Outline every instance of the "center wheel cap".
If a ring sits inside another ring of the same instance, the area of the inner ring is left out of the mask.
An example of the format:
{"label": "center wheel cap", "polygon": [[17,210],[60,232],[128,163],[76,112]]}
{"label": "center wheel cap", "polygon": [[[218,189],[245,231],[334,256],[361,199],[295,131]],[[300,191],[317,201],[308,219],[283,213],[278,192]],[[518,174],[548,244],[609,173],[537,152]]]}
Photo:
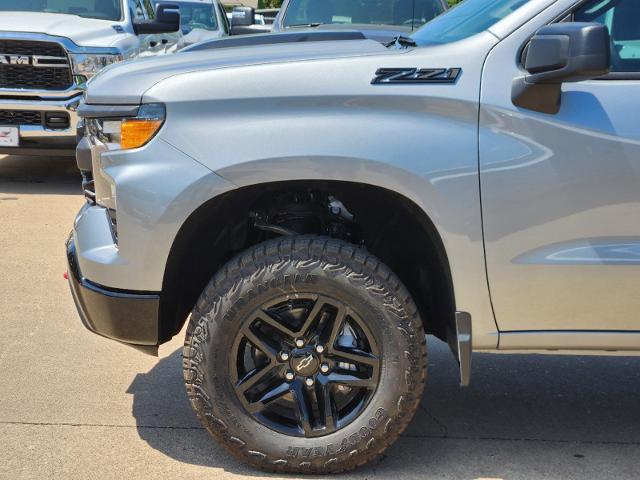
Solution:
{"label": "center wheel cap", "polygon": [[291,367],[296,373],[297,375],[308,376],[315,374],[317,371],[320,363],[317,357],[312,352],[305,350],[301,350],[292,352],[290,363]]}

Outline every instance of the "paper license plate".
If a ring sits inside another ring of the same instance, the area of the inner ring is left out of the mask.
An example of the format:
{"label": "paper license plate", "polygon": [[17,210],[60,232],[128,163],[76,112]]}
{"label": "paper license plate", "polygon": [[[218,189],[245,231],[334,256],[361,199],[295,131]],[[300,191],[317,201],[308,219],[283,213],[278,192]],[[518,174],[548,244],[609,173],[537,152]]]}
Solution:
{"label": "paper license plate", "polygon": [[0,147],[15,147],[19,146],[19,127],[0,126]]}

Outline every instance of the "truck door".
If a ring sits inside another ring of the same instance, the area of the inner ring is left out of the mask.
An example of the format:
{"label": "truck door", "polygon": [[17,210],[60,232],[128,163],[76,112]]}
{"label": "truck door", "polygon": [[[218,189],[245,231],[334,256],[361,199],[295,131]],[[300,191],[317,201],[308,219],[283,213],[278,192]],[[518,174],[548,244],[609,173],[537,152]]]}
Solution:
{"label": "truck door", "polygon": [[532,34],[541,26],[535,19],[500,42],[488,56],[483,72],[479,137],[479,152],[482,204],[488,280],[500,336],[500,348],[552,347],[555,340],[565,347],[588,348],[589,341],[566,344],[569,335],[596,338],[592,333],[640,331],[640,2],[636,0],[595,0],[562,14],[562,21],[586,21],[607,24],[611,35],[612,73],[600,79],[563,84],[560,111],[556,114],[540,113],[514,106],[511,96],[513,78],[523,75],[522,52]]}

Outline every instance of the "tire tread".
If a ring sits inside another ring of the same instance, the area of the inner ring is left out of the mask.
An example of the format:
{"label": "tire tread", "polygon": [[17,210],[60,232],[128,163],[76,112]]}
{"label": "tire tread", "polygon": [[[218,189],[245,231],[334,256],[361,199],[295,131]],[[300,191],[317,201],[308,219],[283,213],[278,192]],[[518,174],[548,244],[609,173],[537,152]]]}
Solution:
{"label": "tire tread", "polygon": [[[254,246],[228,262],[211,280],[194,307],[187,327],[183,353],[183,373],[188,396],[199,419],[211,434],[237,459],[265,471],[276,473],[302,473],[335,474],[350,471],[373,460],[395,441],[405,429],[419,406],[426,378],[426,343],[423,327],[417,308],[408,291],[397,276],[383,263],[365,250],[339,240],[328,237],[306,235],[293,237],[282,237]],[[399,319],[398,328],[407,339],[407,343],[414,346],[413,353],[408,350],[401,352],[409,360],[404,391],[399,393],[396,412],[384,424],[381,435],[371,437],[362,448],[352,449],[345,458],[329,457],[318,457],[316,462],[287,460],[278,456],[271,458],[267,454],[250,446],[250,441],[237,432],[231,432],[225,422],[211,413],[214,409],[208,397],[201,388],[203,373],[199,365],[202,359],[198,352],[199,337],[208,338],[208,322],[223,322],[225,317],[218,316],[225,295],[239,290],[263,275],[267,269],[284,268],[292,261],[299,270],[309,270],[309,266],[314,264],[333,276],[345,275],[355,284],[365,288],[374,295],[382,296],[384,305]]]}

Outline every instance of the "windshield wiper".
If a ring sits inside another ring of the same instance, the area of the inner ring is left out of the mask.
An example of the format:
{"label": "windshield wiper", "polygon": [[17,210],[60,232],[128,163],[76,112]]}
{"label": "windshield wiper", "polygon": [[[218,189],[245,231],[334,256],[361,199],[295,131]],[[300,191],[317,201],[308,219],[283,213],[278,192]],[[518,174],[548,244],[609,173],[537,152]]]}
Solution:
{"label": "windshield wiper", "polygon": [[308,23],[296,24],[286,25],[286,27],[307,27],[312,28],[317,27],[321,25],[323,25],[323,23],[319,22],[316,22],[312,23]]}
{"label": "windshield wiper", "polygon": [[395,46],[395,48],[401,48],[414,47],[418,45],[412,38],[401,35],[397,35],[392,41],[385,44],[386,48],[387,47]]}

